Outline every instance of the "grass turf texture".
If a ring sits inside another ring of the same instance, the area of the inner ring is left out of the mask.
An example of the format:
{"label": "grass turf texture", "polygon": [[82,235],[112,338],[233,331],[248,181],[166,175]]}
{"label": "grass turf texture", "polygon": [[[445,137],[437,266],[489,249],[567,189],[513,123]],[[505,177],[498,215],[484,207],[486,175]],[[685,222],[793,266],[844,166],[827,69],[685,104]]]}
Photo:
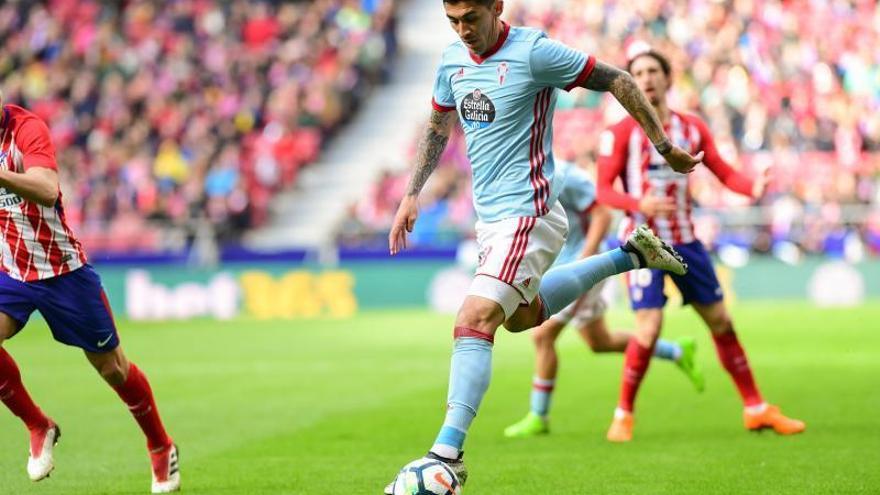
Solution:
{"label": "grass turf texture", "polygon": [[[634,442],[615,446],[603,440],[616,401],[622,356],[590,354],[570,329],[560,342],[561,373],[554,399],[551,436],[525,440],[504,440],[500,431],[527,411],[532,363],[530,336],[501,333],[496,341],[493,381],[465,447],[471,476],[465,491],[470,494],[695,493],[876,493],[880,488],[880,462],[877,379],[880,374],[880,305],[874,303],[852,310],[820,310],[801,303],[742,303],[733,308],[735,320],[765,396],[808,424],[805,435],[789,438],[743,431],[740,404],[730,380],[717,363],[709,336],[690,310],[669,310],[665,336],[697,335],[700,360],[707,372],[707,391],[699,396],[672,365],[655,360],[641,391]],[[145,323],[123,323],[121,332],[127,354],[149,375],[167,426],[180,446],[184,491],[193,494],[378,494],[400,466],[426,452],[443,418],[451,337],[452,318],[418,311],[369,312],[347,321]],[[54,344],[43,324],[35,323],[5,345],[18,362],[34,399],[64,428],[52,478],[35,485],[26,479],[26,434],[22,425],[4,407],[0,414],[0,494],[136,494],[149,492],[149,469],[142,436],[120,401],[100,380],[77,350]],[[629,312],[610,315],[617,328],[632,323]]]}

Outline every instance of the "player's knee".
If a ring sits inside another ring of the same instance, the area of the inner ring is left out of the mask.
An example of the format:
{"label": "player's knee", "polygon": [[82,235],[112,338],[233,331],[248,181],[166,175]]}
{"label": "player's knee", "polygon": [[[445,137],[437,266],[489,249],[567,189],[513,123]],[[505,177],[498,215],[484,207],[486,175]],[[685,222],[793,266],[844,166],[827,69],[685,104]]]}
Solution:
{"label": "player's knee", "polygon": [[110,359],[96,364],[96,369],[102,378],[112,386],[123,385],[127,379],[128,370],[123,365],[123,363],[115,359]]}
{"label": "player's knee", "polygon": [[488,303],[483,300],[477,300],[474,298],[467,298],[459,311],[455,323],[456,327],[468,328],[477,332],[489,335],[494,335],[495,331],[504,319],[504,312],[498,304],[494,303]]}
{"label": "player's knee", "polygon": [[639,344],[644,347],[653,347],[653,346],[659,337],[660,331],[660,325],[655,326],[643,326],[637,329],[634,335],[634,337]]}
{"label": "player's knee", "polygon": [[718,335],[734,331],[732,320],[726,312],[722,312],[711,316],[707,319],[706,323],[712,333]]}
{"label": "player's knee", "polygon": [[457,327],[463,327],[471,329],[477,332],[489,335],[493,335],[497,325],[493,320],[491,312],[477,309],[476,310],[464,311],[460,312],[456,324]]}
{"label": "player's knee", "polygon": [[534,344],[539,351],[542,350],[550,349],[553,347],[555,339],[550,335],[544,332],[539,331],[535,331],[532,335],[532,340]]}
{"label": "player's knee", "polygon": [[714,320],[709,324],[711,332],[716,335],[720,335],[726,333],[734,331],[732,320],[731,321],[730,317],[725,315],[724,317]]}

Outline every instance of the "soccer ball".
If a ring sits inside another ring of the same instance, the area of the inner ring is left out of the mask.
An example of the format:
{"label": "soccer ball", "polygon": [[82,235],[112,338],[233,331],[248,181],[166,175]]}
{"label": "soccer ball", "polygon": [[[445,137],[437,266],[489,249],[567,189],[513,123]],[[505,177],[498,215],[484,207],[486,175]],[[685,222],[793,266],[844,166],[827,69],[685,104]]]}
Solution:
{"label": "soccer ball", "polygon": [[461,485],[458,479],[451,469],[444,463],[438,460],[427,458],[421,458],[408,464],[401,469],[394,481],[392,491],[394,495],[461,495]]}

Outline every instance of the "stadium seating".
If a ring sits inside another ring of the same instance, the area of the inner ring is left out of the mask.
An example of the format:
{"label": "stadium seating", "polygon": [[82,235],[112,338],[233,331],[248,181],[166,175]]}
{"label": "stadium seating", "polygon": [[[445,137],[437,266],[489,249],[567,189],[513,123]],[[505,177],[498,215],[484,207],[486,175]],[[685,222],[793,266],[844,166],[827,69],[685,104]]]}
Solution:
{"label": "stadium seating", "polygon": [[[777,172],[768,194],[747,222],[759,225],[740,231],[739,240],[760,250],[765,235],[777,240],[790,236],[806,251],[827,251],[828,241],[841,230],[860,237],[874,253],[878,252],[878,220],[867,215],[880,206],[880,62],[873,47],[880,45],[879,18],[873,2],[803,3],[756,1],[724,3],[705,0],[596,3],[582,0],[562,2],[511,2],[505,17],[514,24],[542,26],[551,36],[623,67],[626,48],[635,40],[645,41],[672,58],[675,75],[669,103],[675,108],[701,113],[708,121],[723,154],[750,173],[760,166],[772,164]],[[434,180],[427,188],[423,209],[432,215],[430,225],[417,226],[416,242],[431,243],[451,238],[450,231],[466,237],[472,228],[470,216],[459,207],[469,201],[468,167],[461,141],[452,141]],[[580,90],[560,97],[555,124],[554,149],[557,156],[592,168],[600,129],[622,117],[624,111],[607,97]],[[346,243],[379,243],[391,220],[395,205],[368,197],[354,207],[358,218],[350,219],[341,236]],[[693,175],[693,193],[702,206],[715,208],[746,205],[745,199],[727,191],[705,170]],[[714,240],[715,213],[702,220],[709,241]],[[397,184],[406,178],[383,176],[382,184]],[[789,218],[793,202],[798,213]]]}
{"label": "stadium seating", "polygon": [[394,0],[273,2],[253,0],[214,1],[210,0],[103,2],[95,0],[49,0],[41,2],[6,2],[0,5],[0,37],[5,51],[0,67],[5,102],[26,106],[50,123],[62,172],[62,188],[70,222],[90,250],[160,249],[185,243],[195,224],[209,222],[222,239],[237,239],[242,231],[264,223],[272,196],[295,183],[299,169],[314,161],[330,136],[354,113],[371,86],[383,82],[396,49]]}

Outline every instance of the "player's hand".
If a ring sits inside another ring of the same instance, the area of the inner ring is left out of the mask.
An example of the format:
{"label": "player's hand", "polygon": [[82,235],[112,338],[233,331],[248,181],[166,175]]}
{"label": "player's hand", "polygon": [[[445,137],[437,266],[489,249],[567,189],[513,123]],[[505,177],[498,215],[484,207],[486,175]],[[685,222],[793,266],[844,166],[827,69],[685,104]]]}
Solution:
{"label": "player's hand", "polygon": [[405,195],[401,202],[394,219],[389,236],[390,255],[395,255],[407,247],[407,233],[412,231],[418,215],[418,200],[417,196],[409,195]]}
{"label": "player's hand", "polygon": [[766,191],[767,186],[772,179],[773,178],[772,167],[767,165],[760,168],[756,177],[753,183],[752,194],[752,198],[759,199],[763,196]]}
{"label": "player's hand", "polygon": [[690,155],[687,151],[677,146],[673,146],[671,151],[663,156],[672,169],[680,173],[691,173],[697,165],[698,165],[702,162],[704,154],[702,151],[695,156]]}
{"label": "player's hand", "polygon": [[650,190],[639,201],[639,211],[648,217],[654,217],[660,215],[666,215],[676,212],[676,207],[673,198],[665,196],[654,196]]}

